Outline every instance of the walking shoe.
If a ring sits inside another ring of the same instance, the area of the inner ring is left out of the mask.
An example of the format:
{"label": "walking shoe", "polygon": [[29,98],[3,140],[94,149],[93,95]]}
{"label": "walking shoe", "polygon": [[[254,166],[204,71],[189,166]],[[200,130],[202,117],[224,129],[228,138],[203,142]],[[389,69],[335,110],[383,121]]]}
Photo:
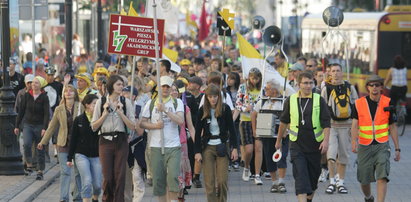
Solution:
{"label": "walking shoe", "polygon": [[278,187],[278,191],[281,193],[285,193],[287,191],[284,183],[279,183]]}
{"label": "walking shoe", "polygon": [[253,174],[251,174],[249,178],[252,180],[255,179],[255,175]]}
{"label": "walking shoe", "polygon": [[38,172],[36,178],[36,180],[43,180],[43,173],[42,172]]}
{"label": "walking shoe", "polygon": [[329,172],[328,170],[323,168],[318,181],[321,182],[325,182],[327,180],[327,176]]}
{"label": "walking shoe", "polygon": [[271,179],[271,176],[269,172],[265,172],[264,175],[265,179],[269,179],[267,180]]}
{"label": "walking shoe", "polygon": [[279,192],[279,189],[277,184],[273,184],[270,189],[271,194],[272,193],[276,193]]}
{"label": "walking shoe", "polygon": [[24,175],[26,176],[30,176],[33,172],[32,168],[27,168],[25,169],[24,170]]}
{"label": "walking shoe", "polygon": [[374,202],[374,197],[372,196],[368,199],[364,198],[365,202]]}
{"label": "walking shoe", "polygon": [[249,182],[248,181],[250,180],[250,176],[251,174],[249,170],[249,169],[244,168],[242,177],[243,181]]}
{"label": "walking shoe", "polygon": [[200,180],[201,179],[195,178],[193,180],[193,184],[195,188],[202,188],[202,184]]}
{"label": "walking shoe", "polygon": [[240,167],[238,162],[234,162],[232,166],[234,170],[234,171],[238,172],[239,171],[239,167]]}
{"label": "walking shoe", "polygon": [[254,180],[254,184],[259,185],[263,185],[263,183],[260,176],[258,175],[256,175]]}
{"label": "walking shoe", "polygon": [[147,178],[147,182],[146,180],[147,185],[151,187],[153,184],[152,178]]}

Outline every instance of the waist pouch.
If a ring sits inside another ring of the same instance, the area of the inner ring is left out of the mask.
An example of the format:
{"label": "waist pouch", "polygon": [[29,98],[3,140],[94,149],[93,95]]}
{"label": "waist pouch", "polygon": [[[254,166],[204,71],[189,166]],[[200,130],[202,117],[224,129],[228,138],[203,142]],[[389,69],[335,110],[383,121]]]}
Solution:
{"label": "waist pouch", "polygon": [[217,145],[216,146],[217,156],[219,157],[223,157],[227,156],[227,147],[225,143],[221,143]]}

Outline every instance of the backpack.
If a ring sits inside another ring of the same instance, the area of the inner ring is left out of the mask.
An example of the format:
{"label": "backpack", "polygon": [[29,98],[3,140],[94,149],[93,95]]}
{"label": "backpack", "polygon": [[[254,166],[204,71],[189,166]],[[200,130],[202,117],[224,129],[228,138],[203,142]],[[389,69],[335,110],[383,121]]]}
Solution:
{"label": "backpack", "polygon": [[327,101],[333,120],[340,121],[347,120],[351,118],[352,107],[350,102],[351,90],[351,85],[346,81],[345,80],[344,84],[336,86],[330,84],[326,84],[326,88],[328,97],[328,101]]}

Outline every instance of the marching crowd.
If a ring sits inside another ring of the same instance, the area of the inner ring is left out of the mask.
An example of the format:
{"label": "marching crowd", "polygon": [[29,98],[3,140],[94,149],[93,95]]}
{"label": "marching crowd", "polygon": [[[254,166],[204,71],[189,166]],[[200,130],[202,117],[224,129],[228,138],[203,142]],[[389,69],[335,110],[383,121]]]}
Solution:
{"label": "marching crowd", "polygon": [[[289,65],[281,53],[276,54],[271,64],[297,92],[283,99],[283,87],[273,80],[263,82],[263,74],[258,67],[251,68],[247,79],[243,77],[239,52],[235,45],[229,45],[223,50],[215,45],[191,45],[175,42],[168,46],[179,53],[178,63],[182,72],[173,71],[169,60],[161,60],[159,73],[155,69],[155,63],[147,58],[138,58],[132,87],[131,77],[132,58],[113,56],[92,63],[85,53],[75,58],[75,74],[62,75],[63,70],[52,65],[45,53],[34,61],[29,53],[20,71],[16,72],[17,60],[10,60],[9,75],[16,98],[15,109],[17,113],[15,134],[23,139],[24,162],[26,175],[36,175],[36,180],[42,180],[49,151],[57,157],[60,168],[60,201],[69,201],[70,192],[74,201],[97,201],[102,193],[102,201],[142,201],[146,186],[152,186],[154,195],[161,201],[177,201],[183,199],[189,188],[201,188],[204,184],[208,202],[227,201],[228,189],[228,172],[242,169],[242,181],[252,181],[257,185],[263,185],[263,178],[271,179],[270,193],[286,193],[285,178],[288,164],[294,177],[296,194],[299,201],[312,201],[319,182],[329,181],[327,188],[319,192],[347,194],[350,188],[344,185],[345,172],[351,150],[358,155],[357,177],[366,201],[375,201],[369,186],[371,182],[377,182],[376,200],[384,201],[389,179],[390,149],[388,141],[390,136],[395,146],[395,160],[400,161],[400,149],[395,123],[395,116],[390,106],[395,106],[396,102],[382,94],[383,86],[392,80],[393,89],[406,87],[406,74],[397,73],[404,70],[406,65],[402,57],[396,57],[387,81],[376,75],[371,75],[366,82],[367,96],[359,97],[356,88],[343,78],[342,65],[329,63],[323,71],[317,59],[298,58],[295,64]],[[274,162],[272,157],[277,150],[281,150],[281,158]],[[31,68],[28,62],[36,62],[35,75]],[[160,74],[160,84],[156,80],[156,74]],[[292,164],[287,162],[288,154]]]}

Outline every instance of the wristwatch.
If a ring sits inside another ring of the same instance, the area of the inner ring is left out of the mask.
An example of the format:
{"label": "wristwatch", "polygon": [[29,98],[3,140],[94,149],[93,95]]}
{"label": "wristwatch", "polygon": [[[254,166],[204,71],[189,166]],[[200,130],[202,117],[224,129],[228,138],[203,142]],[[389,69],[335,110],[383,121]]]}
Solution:
{"label": "wristwatch", "polygon": [[397,151],[400,152],[401,152],[401,149],[399,148],[394,150],[397,152]]}

